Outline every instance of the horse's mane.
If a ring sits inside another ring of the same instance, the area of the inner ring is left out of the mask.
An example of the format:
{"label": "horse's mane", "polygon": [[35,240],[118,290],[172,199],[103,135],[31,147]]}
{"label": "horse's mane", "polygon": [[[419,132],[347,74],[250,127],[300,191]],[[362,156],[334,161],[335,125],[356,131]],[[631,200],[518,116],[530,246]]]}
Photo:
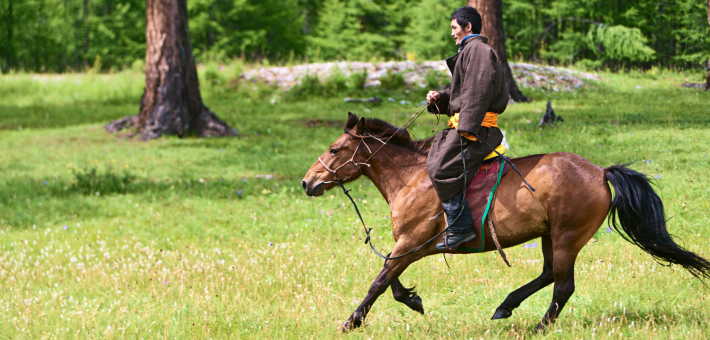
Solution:
{"label": "horse's mane", "polygon": [[[366,134],[371,135],[383,140],[389,138],[388,144],[397,145],[416,154],[423,156],[427,156],[433,140],[434,136],[421,140],[413,140],[406,129],[401,129],[383,120],[376,118],[365,118],[365,127],[366,131],[356,131],[360,134]],[[345,128],[347,132],[358,126],[359,119],[355,114],[350,114]]]}

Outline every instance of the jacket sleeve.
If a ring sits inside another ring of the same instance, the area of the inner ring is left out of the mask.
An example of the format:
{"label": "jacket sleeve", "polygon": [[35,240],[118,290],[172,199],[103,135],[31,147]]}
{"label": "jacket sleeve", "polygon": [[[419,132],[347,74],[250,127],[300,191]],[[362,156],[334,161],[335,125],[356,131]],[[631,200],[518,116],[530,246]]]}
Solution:
{"label": "jacket sleeve", "polygon": [[451,92],[451,84],[448,84],[444,90],[438,92],[440,95],[440,99],[436,103],[436,105],[430,103],[427,108],[428,112],[435,114],[440,114],[449,115],[449,103]]}
{"label": "jacket sleeve", "polygon": [[462,67],[465,73],[461,90],[461,109],[460,109],[458,130],[478,134],[487,111],[490,106],[491,102],[499,91],[500,85],[496,81],[496,70],[495,65],[497,61],[497,57],[491,48],[477,47],[470,50],[467,56],[461,60],[465,63]]}

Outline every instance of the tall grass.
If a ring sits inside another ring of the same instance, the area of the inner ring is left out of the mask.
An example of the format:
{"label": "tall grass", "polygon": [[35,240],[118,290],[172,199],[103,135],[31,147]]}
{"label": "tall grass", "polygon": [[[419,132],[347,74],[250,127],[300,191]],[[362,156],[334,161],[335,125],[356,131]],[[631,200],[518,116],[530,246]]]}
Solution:
{"label": "tall grass", "polygon": [[[204,139],[168,137],[146,143],[107,135],[100,126],[113,119],[137,112],[141,78],[138,72],[113,75],[69,75],[60,81],[32,75],[0,77],[0,151],[0,334],[9,338],[179,338],[343,338],[336,330],[363,298],[383,264],[364,245],[355,214],[342,194],[334,190],[316,199],[304,196],[298,184],[304,173],[341,133],[348,111],[398,124],[406,119],[423,97],[414,91],[389,91],[392,100],[377,104],[344,102],[341,95],[270,102],[280,92],[260,83],[241,83],[235,87],[211,85],[202,88],[207,106],[242,132],[242,138]],[[546,335],[536,336],[531,332],[549,305],[552,288],[546,288],[530,298],[507,320],[490,322],[491,313],[511,291],[538,276],[542,268],[540,248],[515,247],[506,251],[514,268],[505,267],[495,253],[449,257],[450,270],[440,257],[426,258],[412,265],[401,277],[407,287],[416,285],[427,314],[417,315],[385,293],[377,302],[363,327],[347,337],[360,339],[381,338],[568,339],[577,338],[703,339],[710,333],[707,288],[678,268],[665,268],[603,227],[579,255],[576,268],[577,289],[555,326]],[[709,93],[679,87],[690,75],[670,71],[653,74],[602,74],[602,80],[590,89],[573,93],[530,92],[533,103],[510,105],[499,121],[510,142],[512,156],[558,151],[576,152],[601,166],[636,161],[634,168],[654,177],[670,218],[669,229],[687,248],[708,258],[710,193],[708,175]],[[373,186],[364,178],[351,185],[382,252],[393,246],[388,206]],[[115,183],[101,176],[112,170],[132,177],[125,189],[90,192],[72,170],[97,167],[97,183]],[[536,128],[548,97],[565,121],[556,128]],[[423,115],[411,130],[420,138],[428,137],[437,119]],[[110,102],[100,89],[121,100]]]}

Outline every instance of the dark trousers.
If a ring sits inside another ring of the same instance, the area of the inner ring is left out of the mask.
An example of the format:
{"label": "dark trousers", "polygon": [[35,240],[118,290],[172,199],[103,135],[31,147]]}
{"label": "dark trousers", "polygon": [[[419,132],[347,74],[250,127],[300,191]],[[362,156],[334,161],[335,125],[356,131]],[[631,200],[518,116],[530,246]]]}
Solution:
{"label": "dark trousers", "polygon": [[[497,128],[488,128],[482,127],[477,135],[488,143],[490,147],[479,141],[472,141],[460,136],[456,129],[445,129],[438,133],[432,144],[427,159],[427,168],[430,178],[440,200],[447,201],[464,187],[475,175],[485,156],[492,152],[491,148],[500,145],[503,137],[502,132]],[[461,154],[462,147],[467,174],[464,182],[463,165]]]}

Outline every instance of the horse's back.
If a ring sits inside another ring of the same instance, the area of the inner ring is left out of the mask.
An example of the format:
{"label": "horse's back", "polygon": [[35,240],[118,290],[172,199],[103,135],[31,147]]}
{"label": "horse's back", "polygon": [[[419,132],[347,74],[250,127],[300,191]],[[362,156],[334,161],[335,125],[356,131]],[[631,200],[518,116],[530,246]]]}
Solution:
{"label": "horse's back", "polygon": [[511,169],[501,181],[492,215],[501,244],[505,247],[513,246],[544,235],[549,235],[559,228],[567,228],[586,223],[591,219],[600,226],[607,213],[599,214],[599,212],[608,212],[611,197],[611,193],[606,181],[603,168],[597,166],[588,160],[576,154],[560,152],[556,153],[533,155],[511,160],[536,192],[531,191],[523,182],[520,176]]}

